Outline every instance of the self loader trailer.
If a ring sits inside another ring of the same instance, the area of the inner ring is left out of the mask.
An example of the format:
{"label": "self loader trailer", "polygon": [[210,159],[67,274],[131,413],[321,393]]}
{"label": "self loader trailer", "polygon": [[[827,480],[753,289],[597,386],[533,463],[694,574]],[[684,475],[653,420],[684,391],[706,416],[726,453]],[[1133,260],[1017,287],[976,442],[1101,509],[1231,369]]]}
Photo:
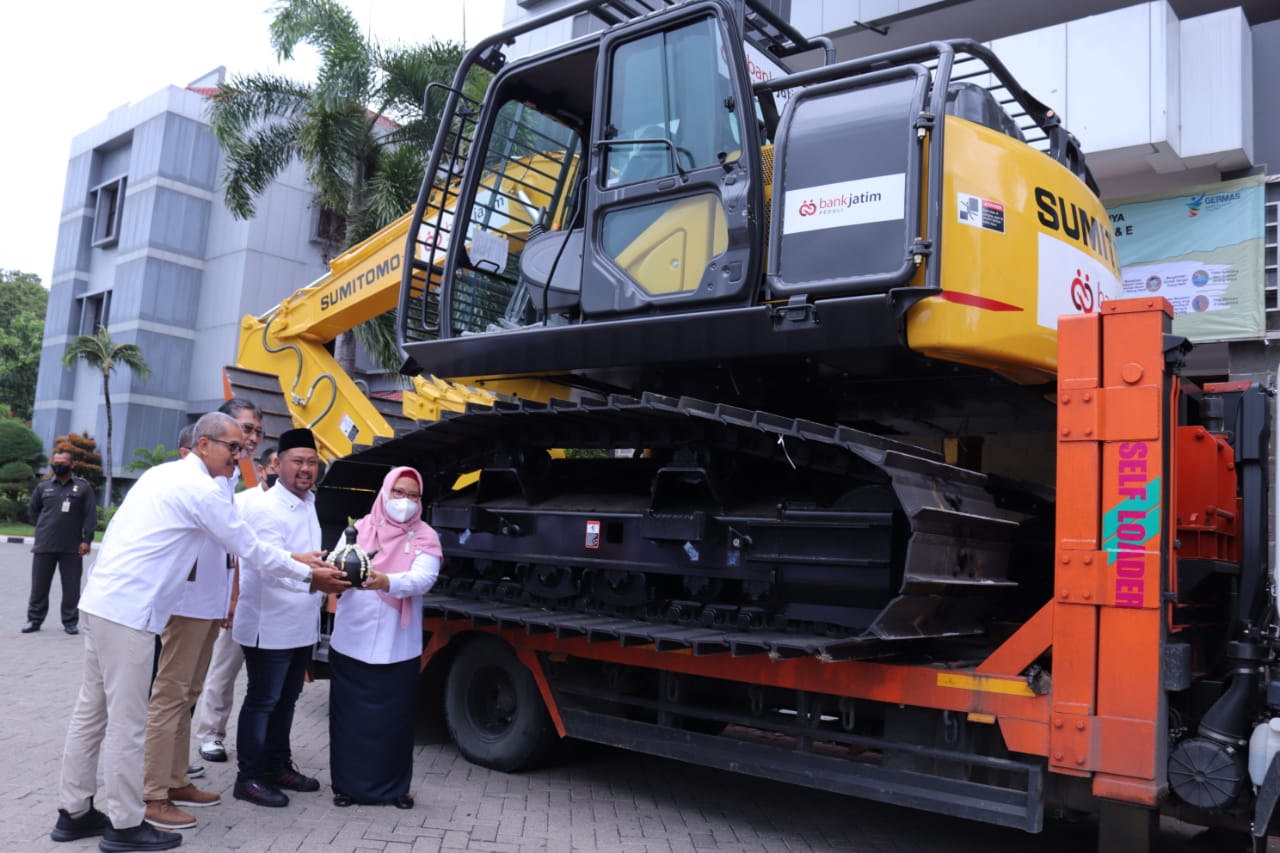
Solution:
{"label": "self loader trailer", "polygon": [[[1159,811],[1265,838],[1280,782],[1266,727],[1280,702],[1272,674],[1276,613],[1267,555],[1269,401],[1258,385],[1193,386],[1178,375],[1186,343],[1170,334],[1170,307],[1160,299],[1121,300],[1113,236],[1077,142],[982,45],[945,41],[842,62],[755,3],[583,0],[493,36],[470,51],[443,97],[444,117],[406,244],[398,315],[407,371],[470,382],[521,377],[559,383],[565,399],[476,407],[335,461],[317,498],[323,521],[335,527],[364,512],[389,466],[416,465],[430,484],[428,515],[447,557],[426,609],[424,667],[440,682],[448,730],[467,759],[510,772],[535,765],[561,737],[584,739],[1038,832],[1048,810],[1098,811],[1104,850],[1148,848]],[[502,48],[580,13],[596,17],[604,30],[508,64]],[[480,70],[493,75],[480,104],[461,93]],[[474,484],[455,489],[455,474],[480,471]],[[817,67],[787,71],[792,56]],[[521,186],[534,157],[541,174]]]}

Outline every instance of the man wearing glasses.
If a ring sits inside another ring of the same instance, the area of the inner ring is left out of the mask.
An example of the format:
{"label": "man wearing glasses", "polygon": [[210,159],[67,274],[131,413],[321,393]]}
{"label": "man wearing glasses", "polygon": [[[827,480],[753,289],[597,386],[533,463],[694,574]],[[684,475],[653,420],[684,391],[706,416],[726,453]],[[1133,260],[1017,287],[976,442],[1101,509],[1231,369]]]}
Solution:
{"label": "man wearing glasses", "polygon": [[[222,802],[217,793],[200,789],[191,782],[190,754],[191,710],[201,692],[210,663],[215,642],[228,616],[234,576],[232,558],[220,544],[207,536],[183,587],[182,597],[161,634],[161,648],[150,696],[145,749],[144,782],[145,820],[164,830],[194,828],[197,819],[185,809],[213,806]],[[233,417],[242,431],[240,459],[251,458],[262,436],[260,409],[250,401],[237,398],[225,402],[218,411]],[[215,477],[215,483],[234,497],[236,477]]]}
{"label": "man wearing glasses", "polygon": [[[201,759],[212,762],[225,762],[229,757],[224,743],[228,721],[233,708],[235,684],[244,662],[243,650],[233,639],[231,629],[238,596],[237,590],[233,595],[228,612],[213,648],[204,683],[192,722],[195,738],[200,743],[199,752]],[[248,505],[265,495],[268,489],[275,484],[278,474],[278,451],[273,445],[260,449],[260,454],[254,465],[259,487],[244,489],[235,496],[236,503],[242,514]]]}
{"label": "man wearing glasses", "polygon": [[[319,551],[291,553],[261,541],[240,517],[226,489],[215,478],[232,478],[245,445],[242,427],[233,417],[217,412],[206,414],[196,423],[193,451],[185,458],[148,469],[128,493],[108,529],[80,602],[85,650],[82,684],[69,724],[59,784],[59,816],[50,838],[60,842],[102,835],[101,847],[117,851],[170,849],[182,843],[180,834],[159,830],[144,819],[143,774],[149,686],[155,634],[163,629],[181,598],[186,580],[206,537],[216,539],[224,551],[254,560],[265,572],[328,592],[340,592],[348,586],[341,571],[325,564]],[[100,753],[102,758],[106,814],[93,807]]]}

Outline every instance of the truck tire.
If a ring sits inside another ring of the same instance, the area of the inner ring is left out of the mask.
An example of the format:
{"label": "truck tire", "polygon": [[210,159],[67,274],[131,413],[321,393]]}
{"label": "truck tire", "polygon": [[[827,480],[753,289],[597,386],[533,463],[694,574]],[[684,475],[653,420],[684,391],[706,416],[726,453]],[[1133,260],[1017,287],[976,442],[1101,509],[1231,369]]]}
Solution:
{"label": "truck tire", "polygon": [[450,736],[463,756],[472,763],[506,772],[515,772],[532,768],[545,759],[557,738],[541,694],[531,673],[518,659],[509,645],[495,637],[485,635],[472,638],[460,651],[450,667],[445,684],[445,717]]}

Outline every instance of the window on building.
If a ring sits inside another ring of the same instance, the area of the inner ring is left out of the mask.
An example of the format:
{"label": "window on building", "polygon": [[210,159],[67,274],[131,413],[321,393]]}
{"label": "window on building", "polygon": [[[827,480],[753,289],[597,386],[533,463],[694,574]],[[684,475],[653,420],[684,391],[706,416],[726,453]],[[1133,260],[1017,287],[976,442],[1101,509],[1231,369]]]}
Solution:
{"label": "window on building", "polygon": [[1266,188],[1264,237],[1264,291],[1266,314],[1266,329],[1270,336],[1280,332],[1280,282],[1278,282],[1278,270],[1280,266],[1277,255],[1280,238],[1280,183],[1267,183]]}
{"label": "window on building", "polygon": [[85,335],[95,334],[100,327],[105,327],[109,321],[110,291],[86,296],[80,298],[80,316],[79,333]]}
{"label": "window on building", "polygon": [[92,244],[95,248],[117,244],[118,235],[125,195],[126,178],[122,176],[98,186],[92,191],[94,211]]}
{"label": "window on building", "polygon": [[341,246],[345,240],[347,227],[347,219],[345,214],[322,205],[316,200],[312,207],[312,229],[311,238],[313,242],[318,242],[334,247]]}

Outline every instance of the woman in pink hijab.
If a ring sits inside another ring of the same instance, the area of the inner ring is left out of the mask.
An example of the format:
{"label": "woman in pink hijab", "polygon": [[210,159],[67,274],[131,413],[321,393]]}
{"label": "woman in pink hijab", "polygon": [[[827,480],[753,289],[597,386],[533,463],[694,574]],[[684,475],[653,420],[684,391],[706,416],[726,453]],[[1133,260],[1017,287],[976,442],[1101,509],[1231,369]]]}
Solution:
{"label": "woman in pink hijab", "polygon": [[412,774],[413,735],[422,639],[422,595],[430,589],[439,574],[442,552],[437,534],[422,519],[423,477],[413,468],[397,467],[388,473],[368,515],[356,522],[357,544],[372,556],[370,573],[360,589],[347,590],[339,599],[330,647],[330,755],[334,805],[389,803],[405,810],[415,804],[409,790]]}

